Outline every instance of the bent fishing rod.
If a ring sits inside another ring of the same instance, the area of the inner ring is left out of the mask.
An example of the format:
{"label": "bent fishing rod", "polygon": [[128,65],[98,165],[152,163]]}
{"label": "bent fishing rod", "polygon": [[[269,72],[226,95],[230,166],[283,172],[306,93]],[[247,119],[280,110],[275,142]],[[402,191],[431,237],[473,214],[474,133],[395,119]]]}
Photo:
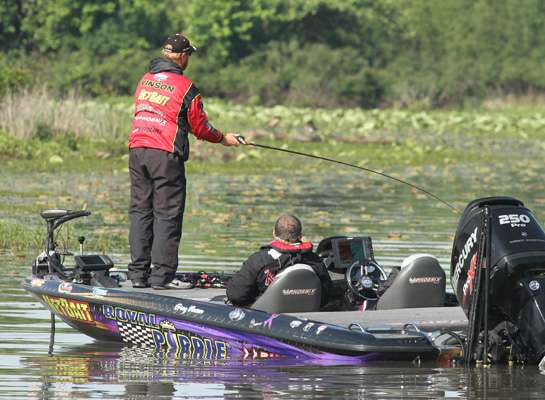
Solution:
{"label": "bent fishing rod", "polygon": [[346,166],[376,174],[395,181],[409,186],[440,202],[448,207],[455,212],[459,212],[459,210],[451,204],[425,189],[411,183],[387,174],[379,171],[345,162],[331,158],[301,152],[277,147],[260,144],[248,141],[241,135],[235,135],[240,144],[276,151],[283,152],[296,155],[321,160]]}

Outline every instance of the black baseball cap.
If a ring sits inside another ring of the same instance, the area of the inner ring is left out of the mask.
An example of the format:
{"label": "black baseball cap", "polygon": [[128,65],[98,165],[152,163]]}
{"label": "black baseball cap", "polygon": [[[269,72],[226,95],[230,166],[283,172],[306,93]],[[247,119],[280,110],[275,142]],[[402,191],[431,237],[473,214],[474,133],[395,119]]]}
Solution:
{"label": "black baseball cap", "polygon": [[185,36],[180,33],[176,33],[169,36],[166,40],[163,46],[164,49],[169,50],[173,53],[181,53],[185,52],[192,53],[198,49],[196,47],[191,45],[189,40]]}

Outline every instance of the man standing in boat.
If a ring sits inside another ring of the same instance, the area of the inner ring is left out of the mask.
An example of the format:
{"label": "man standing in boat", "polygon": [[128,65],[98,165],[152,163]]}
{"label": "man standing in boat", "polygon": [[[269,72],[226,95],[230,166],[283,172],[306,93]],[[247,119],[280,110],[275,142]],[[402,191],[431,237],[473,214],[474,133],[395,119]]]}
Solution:
{"label": "man standing in boat", "polygon": [[192,54],[197,50],[184,35],[177,33],[167,38],[162,50],[162,57],[151,60],[148,72],[141,79],[136,89],[134,99],[134,113],[129,142],[129,170],[131,183],[129,213],[130,225],[129,237],[131,256],[129,267],[129,276],[135,288],[151,287],[155,289],[168,289],[172,284],[178,264],[178,251],[181,235],[186,193],[186,183],[184,163],[189,157],[189,131],[199,139],[228,146],[236,146],[240,144],[235,134],[222,132],[214,128],[208,121],[199,90],[184,74]]}
{"label": "man standing in boat", "polygon": [[302,224],[296,216],[290,215],[283,215],[276,221],[273,231],[273,241],[268,245],[264,246],[257,252],[251,255],[243,264],[240,270],[230,280],[227,285],[227,296],[231,303],[238,306],[249,306],[262,294],[273,281],[275,276],[286,267],[300,263],[311,266],[322,282],[322,293],[321,306],[325,305],[328,300],[328,294],[331,288],[331,280],[328,272],[320,257],[312,251],[313,245],[309,242],[302,242]]}

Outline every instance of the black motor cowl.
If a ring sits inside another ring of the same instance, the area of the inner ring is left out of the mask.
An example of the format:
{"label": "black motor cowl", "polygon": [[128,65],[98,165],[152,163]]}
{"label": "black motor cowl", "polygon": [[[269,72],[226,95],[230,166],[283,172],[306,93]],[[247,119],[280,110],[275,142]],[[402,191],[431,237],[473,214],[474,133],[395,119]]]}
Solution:
{"label": "black motor cowl", "polygon": [[[486,262],[490,267],[490,290],[492,303],[507,312],[512,309],[511,304],[512,300],[510,295],[518,278],[545,273],[545,233],[536,220],[531,211],[527,209],[521,201],[511,197],[489,197],[472,201],[466,208],[460,220],[454,241],[451,262],[451,283],[457,297],[464,310],[468,316],[472,297],[479,255],[478,251],[482,248],[485,235],[490,234],[490,259]],[[489,227],[488,232],[482,232],[485,206],[489,211]]]}
{"label": "black motor cowl", "polygon": [[[487,327],[491,329],[501,323],[506,322],[515,325],[519,335],[517,340],[524,348],[525,356],[536,354],[545,354],[545,291],[540,288],[545,288],[545,233],[530,210],[525,207],[521,201],[511,197],[489,197],[472,201],[466,208],[459,222],[454,242],[451,263],[451,283],[459,302],[470,321],[481,315],[486,315]],[[486,313],[480,313],[484,308],[488,309]],[[476,289],[480,283],[480,294]],[[541,332],[539,337],[535,337],[538,332]]]}

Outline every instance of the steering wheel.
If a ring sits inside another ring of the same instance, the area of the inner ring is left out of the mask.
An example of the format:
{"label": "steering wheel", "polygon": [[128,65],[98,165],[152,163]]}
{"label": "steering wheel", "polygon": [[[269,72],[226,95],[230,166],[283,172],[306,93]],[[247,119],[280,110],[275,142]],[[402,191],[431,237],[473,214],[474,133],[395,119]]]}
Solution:
{"label": "steering wheel", "polygon": [[365,300],[376,300],[378,297],[377,292],[380,282],[386,280],[387,276],[384,270],[374,261],[370,261],[364,265],[360,261],[356,261],[346,270],[346,279],[348,288],[358,297]]}

